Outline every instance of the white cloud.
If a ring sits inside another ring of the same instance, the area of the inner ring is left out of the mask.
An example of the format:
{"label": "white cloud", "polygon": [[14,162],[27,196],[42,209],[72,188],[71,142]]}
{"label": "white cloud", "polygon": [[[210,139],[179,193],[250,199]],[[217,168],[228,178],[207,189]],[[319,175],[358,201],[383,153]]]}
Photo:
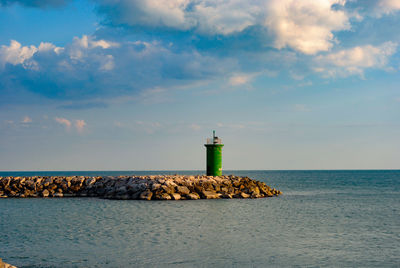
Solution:
{"label": "white cloud", "polygon": [[323,73],[324,76],[345,76],[357,74],[358,75],[363,75],[364,70],[368,68],[384,68],[388,63],[389,57],[395,53],[397,48],[397,44],[392,42],[386,42],[379,46],[365,45],[343,50],[333,53],[316,57],[316,61],[317,67],[314,67],[315,71]]}
{"label": "white cloud", "polygon": [[56,122],[65,126],[67,130],[69,130],[71,126],[71,122],[68,119],[56,117],[55,120]]}
{"label": "white cloud", "polygon": [[12,39],[9,46],[3,45],[1,46],[0,51],[0,66],[3,67],[7,63],[9,63],[13,65],[22,64],[29,59],[36,53],[38,49],[34,46],[32,45],[28,47],[29,46],[23,46],[18,42]]}
{"label": "white cloud", "polygon": [[193,11],[188,14],[192,20],[195,20],[195,25],[200,33],[215,34],[219,34],[226,35],[242,31],[248,27],[255,25],[259,22],[263,12],[263,9],[261,5],[262,1],[253,1],[249,2],[240,0],[221,1],[221,0],[205,0],[201,1],[192,1],[195,5]]}
{"label": "white cloud", "polygon": [[82,60],[88,54],[88,50],[94,49],[96,48],[107,49],[117,47],[121,46],[120,45],[119,43],[103,40],[104,39],[98,40],[94,40],[93,36],[84,35],[80,38],[78,37],[74,37],[72,44],[69,46],[68,51],[69,57],[74,60]]}
{"label": "white cloud", "polygon": [[27,124],[32,122],[32,120],[29,116],[25,116],[22,121],[22,123]]}
{"label": "white cloud", "polygon": [[[222,58],[204,54],[199,52],[193,48],[177,50],[173,47],[155,41],[149,42],[138,40],[133,42],[129,41],[117,43],[102,39],[98,40],[90,36],[84,36],[75,39],[61,49],[49,43],[42,43],[37,49],[35,46],[23,47],[16,41],[9,46],[3,46],[0,55],[0,61],[5,69],[0,68],[0,81],[10,89],[20,87],[50,98],[65,99],[89,99],[95,97],[107,95],[107,101],[114,97],[125,96],[131,97],[134,92],[139,98],[141,93],[147,92],[143,98],[152,100],[169,95],[158,91],[150,96],[148,92],[161,88],[165,91],[170,88],[175,88],[189,85],[196,82],[214,78],[231,73],[238,66],[236,61],[230,58]],[[8,51],[9,47],[18,56],[11,59],[3,57],[9,55]],[[24,68],[13,68],[8,64],[4,64],[6,60]],[[27,53],[26,49],[31,49],[32,53]]]}
{"label": "white cloud", "polygon": [[[75,119],[74,126],[79,134],[83,132],[85,127],[87,124],[84,120],[80,119],[76,120]],[[65,118],[57,117],[55,117],[55,121],[60,124],[65,126],[66,130],[70,130],[72,125],[72,122],[69,120]]]}
{"label": "white cloud", "polygon": [[167,27],[185,31],[191,29],[195,29],[199,32],[207,34],[232,34],[230,33],[241,31],[247,27],[256,24],[258,14],[261,12],[260,5],[263,1],[253,1],[250,3],[239,0],[168,0],[122,0],[116,3],[105,0],[97,0],[101,7],[100,11],[107,14],[114,24],[120,24],[132,26],[141,25],[155,27]]}
{"label": "white cloud", "polygon": [[348,30],[350,27],[348,15],[343,11],[332,9],[332,4],[343,5],[345,1],[337,0],[322,0],[318,1],[312,0],[305,0],[301,1],[295,0],[271,0],[267,6],[268,12],[265,24],[270,32],[275,36],[275,47],[281,49],[287,46],[306,54],[314,54],[321,51],[328,51],[333,45],[332,43],[335,41],[333,31]]}
{"label": "white cloud", "polygon": [[7,63],[14,65],[20,64],[26,69],[37,69],[37,62],[31,59],[35,54],[39,52],[44,52],[53,51],[58,55],[62,50],[62,48],[56,46],[50,43],[43,42],[37,47],[33,45],[27,46],[23,46],[18,42],[12,39],[9,46],[3,45],[0,48],[0,68],[4,68]]}
{"label": "white cloud", "polygon": [[185,31],[191,30],[201,34],[212,35],[228,35],[241,32],[249,27],[256,26],[262,27],[264,34],[268,31],[274,38],[274,46],[279,49],[288,47],[306,54],[314,54],[320,51],[326,51],[330,49],[335,41],[333,31],[350,30],[349,16],[356,16],[336,8],[332,8],[333,5],[344,6],[345,0],[272,0],[268,1],[256,0],[252,1],[232,0],[121,0],[116,3],[105,0],[97,0],[100,6],[99,10],[114,24],[118,25],[160,27],[165,27]]}
{"label": "white cloud", "polygon": [[376,2],[375,11],[375,15],[378,17],[382,16],[384,14],[388,14],[393,13],[400,10],[400,1],[398,0],[380,0]]}
{"label": "white cloud", "polygon": [[83,120],[75,120],[75,126],[78,132],[81,133],[83,132],[85,126],[87,125],[85,121]]}

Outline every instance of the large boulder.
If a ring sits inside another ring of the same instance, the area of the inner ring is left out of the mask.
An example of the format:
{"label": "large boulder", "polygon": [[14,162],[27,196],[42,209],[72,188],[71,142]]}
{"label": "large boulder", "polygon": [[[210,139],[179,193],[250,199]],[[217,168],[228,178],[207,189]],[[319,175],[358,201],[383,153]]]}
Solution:
{"label": "large boulder", "polygon": [[171,196],[173,200],[180,200],[181,199],[181,195],[178,193],[172,193]]}
{"label": "large boulder", "polygon": [[46,189],[42,191],[41,194],[42,197],[48,197],[50,193],[48,193],[50,192]]}
{"label": "large boulder", "polygon": [[190,193],[186,195],[186,198],[192,200],[196,200],[200,199],[200,196],[196,193]]}
{"label": "large boulder", "polygon": [[177,186],[176,188],[176,192],[182,195],[188,195],[190,192],[191,191],[187,188],[189,187],[183,186]]}
{"label": "large boulder", "polygon": [[217,192],[211,191],[203,190],[200,194],[203,199],[215,199],[220,198],[221,194],[219,193],[215,193]]}
{"label": "large boulder", "polygon": [[153,194],[150,190],[146,190],[142,192],[141,192],[139,196],[139,199],[144,200],[151,200]]}

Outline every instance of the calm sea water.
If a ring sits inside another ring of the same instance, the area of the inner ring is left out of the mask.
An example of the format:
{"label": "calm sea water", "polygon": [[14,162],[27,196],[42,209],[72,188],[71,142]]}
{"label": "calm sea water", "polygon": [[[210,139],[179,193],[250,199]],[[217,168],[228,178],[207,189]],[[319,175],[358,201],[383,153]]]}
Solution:
{"label": "calm sea water", "polygon": [[[38,199],[0,199],[0,256],[5,261],[21,267],[400,267],[400,171],[232,171],[225,174],[245,175],[265,182],[269,185],[283,191],[283,195],[276,198],[237,200],[159,201],[127,201],[90,198]],[[26,172],[0,172],[0,176],[15,175],[78,175],[171,174],[199,174],[199,171],[152,172],[119,172]]]}

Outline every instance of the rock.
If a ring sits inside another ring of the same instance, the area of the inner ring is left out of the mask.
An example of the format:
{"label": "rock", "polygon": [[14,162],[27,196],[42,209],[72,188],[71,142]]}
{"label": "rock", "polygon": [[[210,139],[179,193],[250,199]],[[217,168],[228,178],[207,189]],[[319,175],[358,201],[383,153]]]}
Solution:
{"label": "rock", "polygon": [[195,200],[200,199],[200,196],[196,193],[190,193],[186,195],[186,198],[191,200]]}
{"label": "rock", "polygon": [[243,192],[241,194],[240,192],[240,197],[243,198],[249,198],[250,196],[250,195]]}
{"label": "rock", "polygon": [[57,185],[55,184],[49,184],[47,187],[48,190],[51,191],[57,189]]}
{"label": "rock", "polygon": [[86,178],[84,182],[86,186],[88,186],[93,184],[97,181],[96,180],[95,178]]}
{"label": "rock", "polygon": [[173,200],[180,200],[181,199],[181,195],[178,193],[172,193],[171,196]]}
{"label": "rock", "polygon": [[139,199],[144,200],[151,200],[153,193],[149,190],[145,190],[147,191],[143,191],[139,196]]}
{"label": "rock", "polygon": [[281,191],[271,188],[263,182],[253,180],[247,177],[231,176],[207,176],[201,175],[193,176],[171,175],[153,175],[151,176],[115,176],[93,177],[75,176],[65,177],[61,176],[45,177],[0,177],[0,197],[15,197],[19,198],[30,197],[70,197],[81,196],[100,197],[114,199],[139,199],[148,200],[152,199],[165,200],[193,199],[238,198],[256,198],[282,195]]}
{"label": "rock", "polygon": [[26,180],[25,183],[25,187],[31,190],[34,190],[35,188],[35,182],[32,180]]}
{"label": "rock", "polygon": [[123,194],[121,195],[117,195],[113,197],[113,199],[126,200],[132,199],[131,198],[131,196],[127,194]]}
{"label": "rock", "polygon": [[207,191],[205,190],[200,193],[200,194],[203,199],[215,199],[219,198],[221,194],[217,193],[213,191]]}
{"label": "rock", "polygon": [[0,268],[17,268],[17,267],[4,262],[3,262],[1,258],[0,259]]}
{"label": "rock", "polygon": [[165,193],[170,194],[174,193],[174,186],[170,185],[162,185],[161,187]]}
{"label": "rock", "polygon": [[171,194],[166,193],[162,193],[159,198],[158,200],[171,200],[172,199],[170,195]]}
{"label": "rock", "polygon": [[49,191],[45,189],[45,190],[42,191],[41,194],[42,197],[48,197],[50,193],[49,192]]}
{"label": "rock", "polygon": [[154,184],[153,184],[151,189],[152,191],[156,191],[160,189],[161,188],[161,184],[157,183],[156,183]]}
{"label": "rock", "polygon": [[122,186],[120,187],[117,189],[116,189],[115,193],[118,195],[126,195],[128,191],[126,186]]}
{"label": "rock", "polygon": [[177,186],[176,188],[176,192],[182,195],[188,195],[190,192],[191,191],[187,188],[189,187],[183,186]]}
{"label": "rock", "polygon": [[64,196],[63,193],[57,192],[53,194],[53,197],[58,197],[59,198]]}

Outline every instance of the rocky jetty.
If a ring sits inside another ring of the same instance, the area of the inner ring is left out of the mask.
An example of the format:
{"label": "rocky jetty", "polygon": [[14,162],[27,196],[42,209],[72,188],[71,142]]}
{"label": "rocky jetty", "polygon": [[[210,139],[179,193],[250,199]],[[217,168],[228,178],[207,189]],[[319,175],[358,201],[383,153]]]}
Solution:
{"label": "rocky jetty", "polygon": [[185,200],[231,198],[257,198],[277,196],[282,192],[268,186],[263,182],[257,181],[249,178],[230,175],[228,176],[206,176],[158,175],[156,176],[126,176],[110,177],[60,176],[43,177],[39,176],[31,177],[0,177],[0,197],[5,198],[9,197],[18,198],[53,197],[57,198],[64,197],[97,197],[109,199],[129,199],[152,200]]}
{"label": "rocky jetty", "polygon": [[0,259],[0,268],[17,268],[17,267],[4,262],[3,262],[1,258]]}

